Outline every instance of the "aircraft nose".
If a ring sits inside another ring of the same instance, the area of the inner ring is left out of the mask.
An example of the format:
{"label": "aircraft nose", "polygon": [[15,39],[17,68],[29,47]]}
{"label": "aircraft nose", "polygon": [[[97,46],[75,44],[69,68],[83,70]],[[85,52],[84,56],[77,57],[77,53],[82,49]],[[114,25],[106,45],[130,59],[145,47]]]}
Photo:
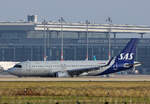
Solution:
{"label": "aircraft nose", "polygon": [[13,68],[9,68],[8,71],[14,70],[13,69]]}
{"label": "aircraft nose", "polygon": [[9,68],[7,71],[11,73],[16,69],[14,68]]}

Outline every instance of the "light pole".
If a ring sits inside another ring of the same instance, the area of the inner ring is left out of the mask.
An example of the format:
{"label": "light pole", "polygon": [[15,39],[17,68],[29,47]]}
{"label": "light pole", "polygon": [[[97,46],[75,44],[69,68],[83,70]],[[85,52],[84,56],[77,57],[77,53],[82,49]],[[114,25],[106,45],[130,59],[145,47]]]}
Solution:
{"label": "light pole", "polygon": [[63,24],[62,23],[64,20],[62,16],[59,20],[61,27],[60,25],[61,29],[61,61],[65,60],[64,59],[63,54]]}
{"label": "light pole", "polygon": [[45,51],[47,51],[46,47],[47,49],[46,42],[47,44],[46,38],[47,40],[46,29],[46,22],[45,19],[43,23],[44,25],[44,37],[43,35],[44,41],[44,61],[47,61],[47,52]]}
{"label": "light pole", "polygon": [[108,32],[108,60],[112,59],[111,58],[111,44],[110,40],[111,36],[110,38],[111,29],[112,21],[110,17],[109,16],[106,20],[106,23],[107,21],[109,25]]}
{"label": "light pole", "polygon": [[86,22],[86,35],[87,45],[86,49],[87,47],[87,51],[86,60],[88,60],[88,24],[90,23],[87,19]]}

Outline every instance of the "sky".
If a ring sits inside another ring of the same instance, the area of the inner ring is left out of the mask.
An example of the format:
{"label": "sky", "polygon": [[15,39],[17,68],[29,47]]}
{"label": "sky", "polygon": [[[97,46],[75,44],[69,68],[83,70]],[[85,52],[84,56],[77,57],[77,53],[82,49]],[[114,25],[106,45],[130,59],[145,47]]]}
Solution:
{"label": "sky", "polygon": [[105,21],[108,16],[111,17],[113,24],[120,24],[141,25],[150,25],[150,0],[0,0],[0,21],[9,21],[26,20],[26,16],[29,14],[34,14],[38,15],[38,20],[42,22],[45,18],[48,21],[58,21],[59,18],[62,17],[67,21],[70,22],[84,22],[87,20],[91,22],[92,23],[106,23],[106,21]]}

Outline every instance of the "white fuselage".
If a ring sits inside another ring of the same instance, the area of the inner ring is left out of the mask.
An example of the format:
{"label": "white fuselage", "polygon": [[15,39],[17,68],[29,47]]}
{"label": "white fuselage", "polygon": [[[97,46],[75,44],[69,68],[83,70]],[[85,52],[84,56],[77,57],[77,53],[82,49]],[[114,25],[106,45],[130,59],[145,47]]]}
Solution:
{"label": "white fuselage", "polygon": [[[54,73],[59,72],[64,72],[70,70],[76,70],[90,68],[94,68],[99,66],[104,65],[108,62],[103,60],[98,60],[100,61],[27,61],[17,64],[22,66],[20,67],[14,67],[10,69],[12,70],[9,70],[10,73],[15,75],[22,76],[53,76]],[[93,70],[92,72],[94,72]]]}

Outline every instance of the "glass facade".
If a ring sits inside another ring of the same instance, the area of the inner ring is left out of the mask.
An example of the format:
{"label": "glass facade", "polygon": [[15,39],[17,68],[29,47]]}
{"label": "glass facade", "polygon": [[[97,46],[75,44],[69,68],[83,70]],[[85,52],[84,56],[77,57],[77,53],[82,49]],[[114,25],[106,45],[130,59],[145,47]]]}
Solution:
{"label": "glass facade", "polygon": [[[60,60],[61,46],[61,32],[59,31],[0,31],[0,61],[21,61],[32,60],[36,61],[39,60],[43,60],[44,52],[44,46],[46,40],[46,51],[48,58],[46,59],[51,60]],[[64,60],[85,60],[86,58],[86,46],[87,40],[86,42],[87,37],[86,32],[69,32],[63,31],[64,37]],[[88,32],[88,34],[89,42],[88,40],[89,46],[88,50],[89,56],[89,60],[93,60],[93,56],[96,56],[97,61],[98,60],[107,60],[108,58],[108,41],[107,34],[105,33],[92,32]],[[150,69],[149,71],[150,66],[149,61],[150,63],[150,54],[149,56],[150,50],[150,39],[148,38],[139,39],[141,40],[138,43],[136,60],[142,63],[142,67],[137,67],[140,69],[140,73],[149,74],[150,74]],[[111,55],[114,56],[118,54],[123,48],[130,39],[128,38],[111,38]]]}

